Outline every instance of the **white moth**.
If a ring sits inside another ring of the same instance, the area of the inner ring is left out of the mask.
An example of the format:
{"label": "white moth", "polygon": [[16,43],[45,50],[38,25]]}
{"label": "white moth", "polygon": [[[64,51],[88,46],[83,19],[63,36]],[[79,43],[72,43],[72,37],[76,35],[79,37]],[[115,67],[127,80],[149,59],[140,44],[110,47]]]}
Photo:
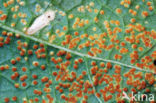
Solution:
{"label": "white moth", "polygon": [[46,11],[44,14],[43,14],[36,18],[32,25],[27,29],[26,34],[32,35],[33,34],[40,30],[46,26],[50,24],[50,22],[54,20],[55,16],[55,11],[51,10]]}

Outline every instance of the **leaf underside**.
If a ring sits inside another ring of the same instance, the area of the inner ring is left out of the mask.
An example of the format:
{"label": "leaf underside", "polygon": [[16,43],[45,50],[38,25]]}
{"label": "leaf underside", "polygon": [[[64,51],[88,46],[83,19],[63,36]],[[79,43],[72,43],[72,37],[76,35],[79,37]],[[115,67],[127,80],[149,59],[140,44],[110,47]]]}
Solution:
{"label": "leaf underside", "polygon": [[[156,101],[156,97],[149,101],[149,97],[156,92],[156,14],[156,0],[42,0],[1,0],[0,3],[0,103],[106,103],[129,103],[130,101],[121,97],[124,90],[130,98],[132,92],[139,95],[146,94],[146,98],[137,97],[133,102],[137,101],[140,103],[150,102],[154,103]],[[31,36],[26,34],[25,33],[27,29],[32,23],[36,17],[42,14],[48,9],[53,9],[57,10],[55,19],[47,26]]]}

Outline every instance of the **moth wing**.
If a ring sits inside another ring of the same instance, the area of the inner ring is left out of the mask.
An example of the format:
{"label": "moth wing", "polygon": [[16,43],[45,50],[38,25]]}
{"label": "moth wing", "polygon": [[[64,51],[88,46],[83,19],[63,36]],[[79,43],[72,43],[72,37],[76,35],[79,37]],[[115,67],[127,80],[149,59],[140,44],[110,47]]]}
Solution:
{"label": "moth wing", "polygon": [[28,28],[26,33],[29,34],[33,34],[40,30],[44,27],[49,24],[49,21],[44,14],[42,15],[35,19],[35,20],[32,25]]}

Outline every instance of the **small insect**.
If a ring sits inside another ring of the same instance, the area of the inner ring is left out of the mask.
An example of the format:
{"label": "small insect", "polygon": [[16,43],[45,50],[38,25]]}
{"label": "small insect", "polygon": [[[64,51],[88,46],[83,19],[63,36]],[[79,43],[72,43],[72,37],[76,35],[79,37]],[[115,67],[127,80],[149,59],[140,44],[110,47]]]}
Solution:
{"label": "small insect", "polygon": [[56,12],[52,10],[49,10],[47,11],[43,14],[35,19],[35,20],[31,26],[27,29],[26,34],[32,35],[33,34],[40,30],[46,26],[50,24],[49,23],[55,19],[55,14]]}

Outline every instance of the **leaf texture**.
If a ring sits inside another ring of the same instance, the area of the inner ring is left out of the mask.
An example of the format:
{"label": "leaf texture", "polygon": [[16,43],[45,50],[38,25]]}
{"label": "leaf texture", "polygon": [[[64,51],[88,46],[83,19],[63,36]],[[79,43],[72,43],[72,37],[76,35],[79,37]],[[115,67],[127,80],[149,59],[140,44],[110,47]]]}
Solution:
{"label": "leaf texture", "polygon": [[[156,28],[156,4],[155,0],[46,0],[42,1],[36,0],[1,0],[0,3],[0,103],[106,103],[124,103],[135,102],[122,98],[123,90],[130,96],[132,92],[137,93],[150,95],[151,94],[155,95],[156,89]],[[57,11],[55,19],[47,26],[31,36],[26,34],[26,31],[37,17],[43,14],[47,9],[53,9]],[[138,98],[135,100],[143,103],[147,100],[138,101],[141,99]],[[156,96],[153,101],[146,101],[152,103],[156,102]]]}

